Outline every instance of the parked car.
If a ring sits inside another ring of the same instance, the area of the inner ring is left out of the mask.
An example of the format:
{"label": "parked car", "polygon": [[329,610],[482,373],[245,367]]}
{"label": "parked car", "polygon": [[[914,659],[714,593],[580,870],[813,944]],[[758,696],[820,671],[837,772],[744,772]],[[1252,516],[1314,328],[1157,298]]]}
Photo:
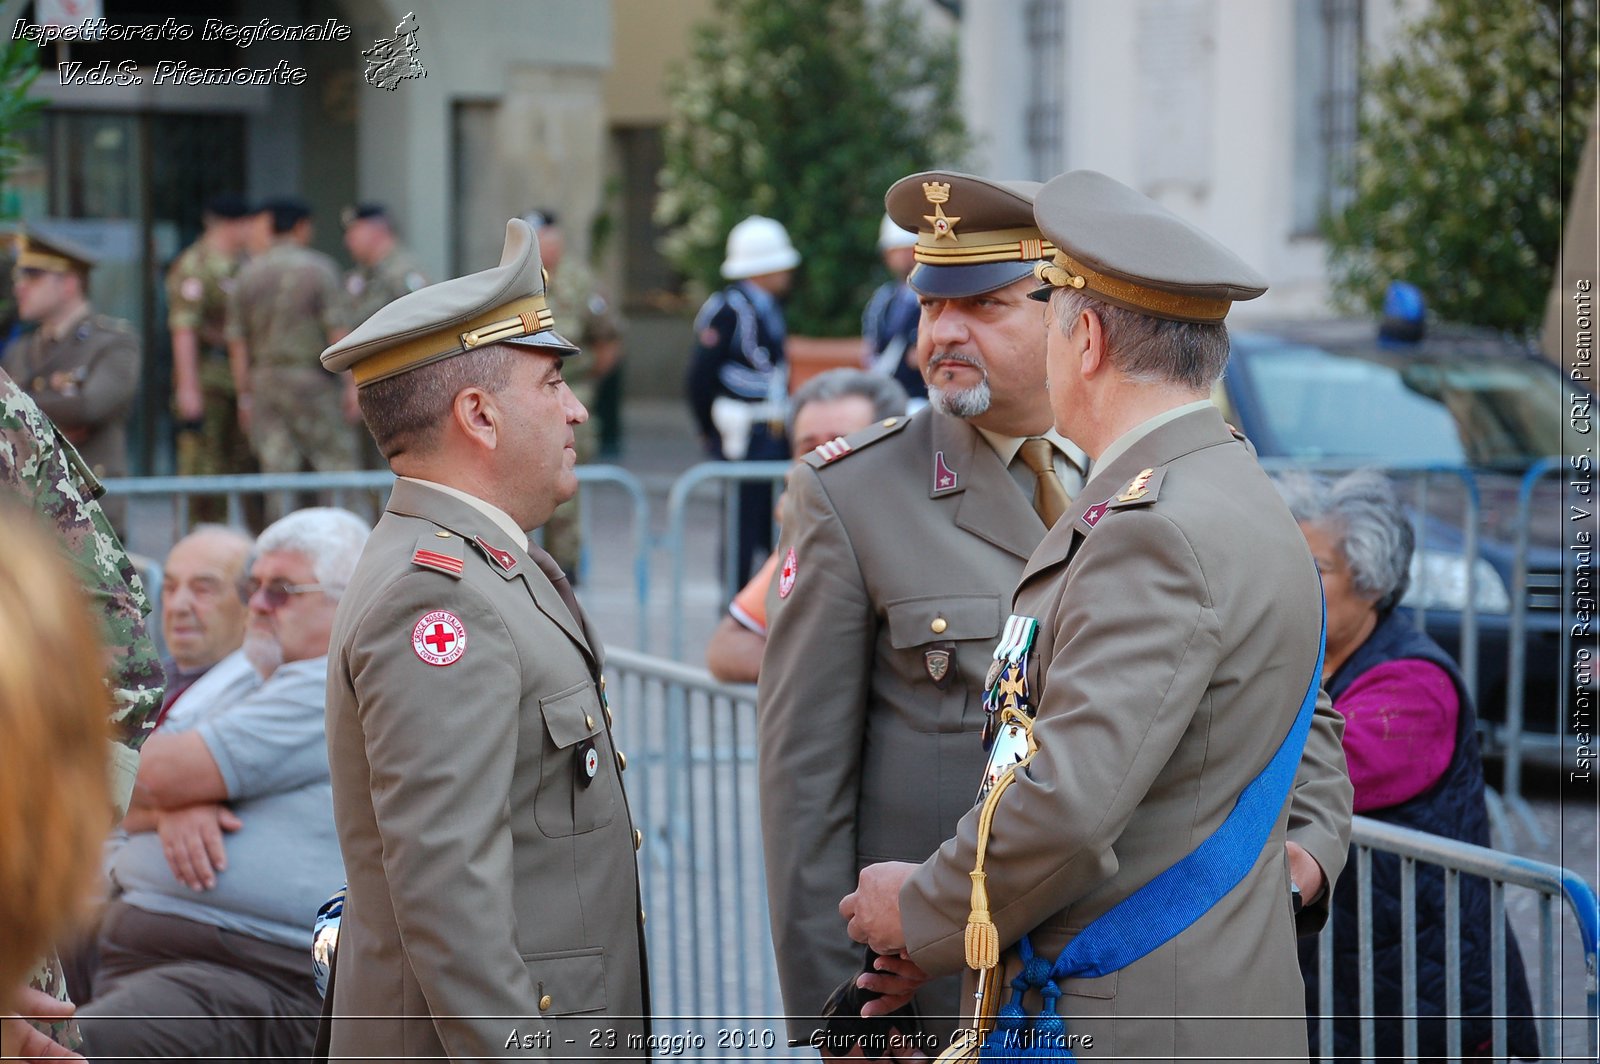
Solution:
{"label": "parked car", "polygon": [[[1477,631],[1476,695],[1492,741],[1505,720],[1519,497],[1524,478],[1541,459],[1563,453],[1563,427],[1575,385],[1531,348],[1491,333],[1438,327],[1410,343],[1383,339],[1373,322],[1324,320],[1235,331],[1229,368],[1213,397],[1228,418],[1248,436],[1269,468],[1288,465],[1341,470],[1365,465],[1387,469],[1410,504],[1419,535],[1412,585],[1403,605],[1419,613],[1426,631],[1460,658],[1470,576]],[[1563,482],[1558,470],[1534,481],[1528,525],[1524,709],[1526,731],[1552,737],[1559,732],[1560,652],[1563,565],[1572,566],[1563,547]],[[1468,559],[1469,494],[1475,488],[1478,501],[1476,560]]]}

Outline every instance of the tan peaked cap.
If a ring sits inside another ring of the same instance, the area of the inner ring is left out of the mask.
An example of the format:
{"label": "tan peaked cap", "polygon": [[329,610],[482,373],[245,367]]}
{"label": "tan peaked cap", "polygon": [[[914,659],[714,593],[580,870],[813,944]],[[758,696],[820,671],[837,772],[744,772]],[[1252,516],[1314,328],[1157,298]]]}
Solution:
{"label": "tan peaked cap", "polygon": [[75,272],[86,276],[99,259],[94,253],[63,234],[45,226],[31,225],[11,234],[16,258],[15,266],[22,269],[35,269],[55,273]]}
{"label": "tan peaked cap", "polygon": [[910,175],[894,183],[885,195],[886,210],[895,224],[918,234],[913,253],[917,265],[907,282],[922,295],[956,299],[994,290],[1030,275],[1034,259],[1048,258],[1055,249],[1041,236],[1033,215],[1033,198],[1042,186],[1037,182],[1017,180],[1000,181],[950,170],[930,170]]}
{"label": "tan peaked cap", "polygon": [[497,342],[531,347],[554,356],[577,354],[578,348],[554,331],[554,318],[547,304],[537,240],[529,224],[514,217],[507,222],[505,243],[500,264],[490,269],[427,286],[389,303],[321,355],[322,366],[334,372],[350,369],[359,387]]}
{"label": "tan peaked cap", "polygon": [[[1111,304],[1159,318],[1216,324],[1224,321],[1233,301],[1253,299],[1267,291],[1265,279],[1220,242],[1141,193],[1101,173],[1081,169],[1063,174],[1046,183],[1035,198],[1035,215],[1042,232],[1056,247],[1052,262],[1040,263],[1034,272],[1047,286],[1075,288]],[[1032,294],[1047,299],[1050,287]]]}

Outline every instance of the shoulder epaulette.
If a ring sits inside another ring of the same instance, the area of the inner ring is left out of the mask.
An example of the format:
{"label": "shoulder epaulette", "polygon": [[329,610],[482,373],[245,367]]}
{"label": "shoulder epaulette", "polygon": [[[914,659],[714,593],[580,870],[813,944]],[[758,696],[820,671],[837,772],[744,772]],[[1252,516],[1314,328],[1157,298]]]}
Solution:
{"label": "shoulder epaulette", "polygon": [[464,568],[464,541],[458,536],[443,530],[427,533],[420,537],[411,560],[414,565],[444,573],[456,578],[460,577]]}
{"label": "shoulder epaulette", "polygon": [[896,416],[881,420],[846,437],[838,437],[821,445],[804,455],[802,460],[813,467],[818,469],[858,452],[904,429],[911,419],[906,416]]}
{"label": "shoulder epaulette", "polygon": [[1166,467],[1144,469],[1132,479],[1115,495],[1106,504],[1108,509],[1118,509],[1151,503],[1156,500]]}

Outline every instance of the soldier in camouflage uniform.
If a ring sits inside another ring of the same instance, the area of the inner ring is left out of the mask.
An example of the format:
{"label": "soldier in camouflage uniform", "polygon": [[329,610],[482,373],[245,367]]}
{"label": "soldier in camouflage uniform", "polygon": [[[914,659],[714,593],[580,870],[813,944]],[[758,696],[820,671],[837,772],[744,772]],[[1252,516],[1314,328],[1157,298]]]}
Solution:
{"label": "soldier in camouflage uniform", "polygon": [[[106,676],[113,702],[112,790],[119,818],[126,809],[137,770],[139,747],[152,730],[162,699],[164,681],[161,663],[144,624],[150,608],[140,579],[96,498],[104,491],[79,454],[9,376],[0,371],[0,488],[6,497],[30,509],[59,537],[64,553],[88,593],[94,612],[104,620],[103,636],[108,660]],[[41,963],[30,984],[62,1000],[68,999],[59,963],[53,956]],[[78,1045],[75,1023],[56,1024],[52,1036],[71,1049]]]}
{"label": "soldier in camouflage uniform", "polygon": [[[580,354],[564,360],[563,374],[572,392],[587,409],[592,409],[601,382],[616,371],[620,359],[622,322],[583,261],[564,259],[564,238],[553,211],[539,210],[523,216],[537,232],[542,260],[548,275],[547,301],[564,334],[580,347]],[[582,549],[578,493],[558,508],[543,528],[543,546],[576,584]],[[580,463],[592,462],[599,447],[593,418],[575,427],[576,452]]]}
{"label": "soldier in camouflage uniform", "polygon": [[270,249],[241,268],[229,300],[226,332],[240,415],[264,473],[353,470],[359,468],[354,420],[359,418],[353,381],[328,374],[318,362],[321,350],[343,335],[337,268],[329,257],[308,247],[313,233],[309,207],[298,199],[269,202],[274,239]]}
{"label": "soldier in camouflage uniform", "polygon": [[225,331],[228,297],[244,258],[244,249],[252,214],[239,196],[225,195],[210,200],[203,213],[204,232],[174,260],[167,274],[168,323],[172,338],[174,411],[177,427],[177,466],[180,476],[254,472],[254,455],[238,420],[235,385],[229,365]]}
{"label": "soldier in camouflage uniform", "polygon": [[[341,216],[344,229],[344,243],[356,266],[344,279],[343,327],[347,332],[355,328],[383,306],[430,283],[414,256],[398,240],[387,208],[380,204],[368,203],[345,209]],[[369,469],[388,469],[388,464],[368,433],[358,433],[361,438],[362,466]]]}

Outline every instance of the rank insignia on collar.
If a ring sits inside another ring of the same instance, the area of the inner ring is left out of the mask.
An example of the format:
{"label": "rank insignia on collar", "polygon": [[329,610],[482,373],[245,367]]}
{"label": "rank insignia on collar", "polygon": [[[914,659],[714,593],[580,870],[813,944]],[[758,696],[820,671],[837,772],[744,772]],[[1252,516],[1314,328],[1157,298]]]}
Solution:
{"label": "rank insignia on collar", "polygon": [[1146,486],[1154,473],[1154,468],[1146,468],[1139,473],[1115,499],[1119,502],[1130,502],[1138,500],[1148,493]]}
{"label": "rank insignia on collar", "polygon": [[474,538],[479,547],[503,569],[509,571],[515,567],[517,563],[515,556],[509,552],[502,550],[491,545],[481,535]]}
{"label": "rank insignia on collar", "polygon": [[1088,508],[1080,519],[1089,529],[1093,529],[1108,510],[1111,500],[1107,499]]}
{"label": "rank insignia on collar", "polygon": [[944,453],[941,449],[935,456],[934,471],[934,485],[936,491],[947,491],[955,488],[958,480],[957,473],[948,467],[945,461]]}

